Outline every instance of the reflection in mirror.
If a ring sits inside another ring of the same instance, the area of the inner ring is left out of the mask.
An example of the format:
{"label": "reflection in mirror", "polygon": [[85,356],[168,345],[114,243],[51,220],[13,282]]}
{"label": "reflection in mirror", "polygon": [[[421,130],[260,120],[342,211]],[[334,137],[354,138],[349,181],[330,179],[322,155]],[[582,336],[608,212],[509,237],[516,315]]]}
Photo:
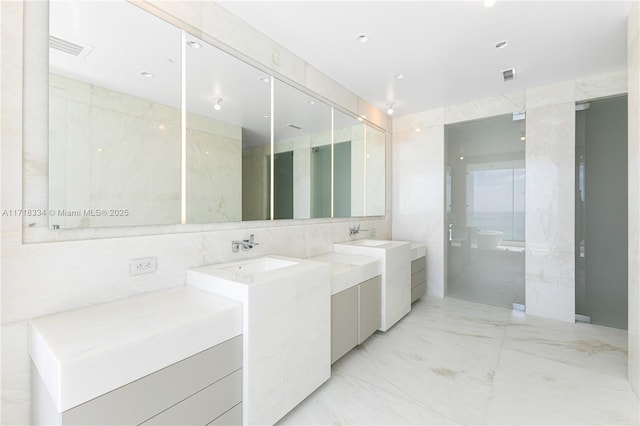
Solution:
{"label": "reflection in mirror", "polygon": [[366,199],[365,214],[368,216],[383,216],[385,213],[385,133],[371,126],[367,125],[365,130],[366,140]]}
{"label": "reflection in mirror", "polygon": [[50,227],[66,228],[180,223],[180,170],[181,34],[180,30],[124,1],[96,2],[76,1],[50,2],[49,75],[49,207],[55,214],[49,217]]}
{"label": "reflection in mirror", "polygon": [[186,42],[187,176],[187,223],[205,223],[263,219],[268,219],[266,161],[270,148],[270,76],[209,44],[192,36],[186,36]]}
{"label": "reflection in mirror", "polygon": [[330,183],[331,177],[330,158],[327,154],[327,148],[330,155],[331,133],[331,107],[320,101],[276,79],[274,85],[274,166],[274,219],[301,219],[313,217],[330,217],[331,201]]}
{"label": "reflection in mirror", "polygon": [[340,111],[334,109],[334,217],[364,216],[364,164],[363,160],[364,144],[364,124],[355,118]]}

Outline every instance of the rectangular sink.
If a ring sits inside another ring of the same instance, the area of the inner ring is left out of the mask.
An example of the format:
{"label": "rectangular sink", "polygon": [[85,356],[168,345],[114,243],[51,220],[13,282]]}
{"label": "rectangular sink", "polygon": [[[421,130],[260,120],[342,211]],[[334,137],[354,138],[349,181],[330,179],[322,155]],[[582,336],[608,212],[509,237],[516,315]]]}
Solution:
{"label": "rectangular sink", "polygon": [[187,286],[193,286],[210,293],[240,302],[243,308],[243,424],[274,424],[330,377],[331,269],[329,264],[307,260],[271,255],[251,259],[205,266],[187,271],[186,280]]}
{"label": "rectangular sink", "polygon": [[221,279],[249,285],[271,280],[288,273],[285,269],[299,264],[300,262],[275,256],[265,256],[257,258],[245,259],[243,260],[206,266],[200,269],[210,271],[212,275],[216,276]]}
{"label": "rectangular sink", "polygon": [[364,239],[362,240],[358,240],[354,242],[357,246],[358,245],[370,247],[376,247],[392,243],[392,241],[384,240],[376,240]]}
{"label": "rectangular sink", "polygon": [[314,257],[310,259],[331,264],[331,294],[333,295],[370,279],[381,274],[379,259],[375,257],[352,255],[336,253],[331,253]]}

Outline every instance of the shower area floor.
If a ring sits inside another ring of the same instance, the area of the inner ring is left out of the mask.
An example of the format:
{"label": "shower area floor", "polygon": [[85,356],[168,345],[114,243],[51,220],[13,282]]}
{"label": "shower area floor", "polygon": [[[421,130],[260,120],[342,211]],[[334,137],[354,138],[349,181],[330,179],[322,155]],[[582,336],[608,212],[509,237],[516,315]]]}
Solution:
{"label": "shower area floor", "polygon": [[447,296],[460,299],[491,305],[512,308],[513,303],[525,305],[524,266],[524,252],[520,249],[500,246],[496,249],[484,249],[472,248],[468,249],[449,247],[449,274],[447,284]]}

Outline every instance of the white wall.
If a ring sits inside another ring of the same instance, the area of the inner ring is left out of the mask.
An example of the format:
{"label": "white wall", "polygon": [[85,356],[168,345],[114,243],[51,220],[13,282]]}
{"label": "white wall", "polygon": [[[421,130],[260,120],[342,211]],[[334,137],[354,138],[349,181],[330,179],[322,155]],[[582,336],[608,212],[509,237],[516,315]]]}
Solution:
{"label": "white wall", "polygon": [[[135,294],[183,285],[186,269],[216,262],[269,253],[305,257],[331,251],[333,242],[348,240],[348,225],[361,221],[362,227],[375,229],[379,237],[390,238],[390,201],[387,201],[387,217],[368,220],[324,220],[157,226],[52,231],[47,228],[45,219],[32,228],[24,227],[21,217],[2,217],[1,241],[2,247],[1,275],[2,331],[2,400],[0,424],[30,424],[30,377],[27,338],[28,320],[38,316],[128,297]],[[45,2],[4,2],[0,3],[2,68],[1,139],[2,209],[46,208],[48,189],[47,162],[48,142],[47,119],[48,112],[47,11]],[[257,62],[357,114],[364,114],[381,126],[387,127],[385,115],[327,77],[228,13],[213,2],[166,2],[142,4],[160,13],[168,12],[178,17],[164,16],[176,23],[191,27],[191,31],[210,43],[221,44],[213,37],[220,37],[225,44],[253,57],[253,63]],[[152,274],[130,277],[128,271],[130,258],[157,256],[158,271]],[[231,253],[231,240],[248,237],[253,232],[260,245],[250,252]],[[390,167],[390,148],[388,144],[387,152]],[[391,183],[387,180],[387,194]]]}
{"label": "white wall", "polygon": [[640,394],[640,119],[640,47],[640,3],[635,2],[630,15],[628,26],[628,112],[629,116],[628,139],[628,230],[629,234],[628,243],[628,295],[629,299],[628,316],[628,375],[636,394]]}
{"label": "white wall", "polygon": [[393,239],[424,241],[427,245],[427,293],[442,297],[446,294],[445,282],[446,274],[445,252],[446,236],[444,219],[445,205],[444,125],[527,110],[526,251],[526,309],[531,314],[568,321],[574,321],[574,260],[573,255],[574,235],[574,188],[573,183],[574,163],[575,101],[626,93],[626,70],[606,75],[588,77],[502,96],[491,97],[396,118],[393,122],[393,223]]}

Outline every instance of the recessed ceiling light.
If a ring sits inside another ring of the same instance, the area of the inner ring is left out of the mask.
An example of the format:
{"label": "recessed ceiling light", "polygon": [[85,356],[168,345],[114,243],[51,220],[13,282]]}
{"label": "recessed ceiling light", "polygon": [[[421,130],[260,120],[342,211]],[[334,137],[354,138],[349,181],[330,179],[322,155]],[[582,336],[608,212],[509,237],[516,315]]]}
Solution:
{"label": "recessed ceiling light", "polygon": [[102,152],[103,151],[102,148],[98,148],[97,150],[98,152]]}
{"label": "recessed ceiling light", "polygon": [[357,36],[356,39],[359,43],[365,43],[368,41],[368,37],[366,34],[362,33]]}
{"label": "recessed ceiling light", "polygon": [[405,75],[401,73],[399,74],[398,74],[394,76],[396,78],[394,79],[400,80],[405,78]]}
{"label": "recessed ceiling light", "polygon": [[419,132],[422,130],[419,128],[415,128],[415,132]]}
{"label": "recessed ceiling light", "polygon": [[141,71],[143,72],[140,72],[140,75],[144,77],[149,78],[153,77],[153,74],[145,71]]}
{"label": "recessed ceiling light", "polygon": [[498,49],[500,49],[506,47],[508,44],[508,40],[504,40],[495,44],[495,48]]}
{"label": "recessed ceiling light", "polygon": [[160,130],[165,130],[165,128],[166,128],[164,124],[159,124],[158,127]]}
{"label": "recessed ceiling light", "polygon": [[187,44],[189,47],[197,49],[201,48],[202,46],[199,42],[193,41],[188,41]]}
{"label": "recessed ceiling light", "polygon": [[270,79],[269,78],[265,76],[261,76],[258,80],[264,83],[269,83],[270,81]]}
{"label": "recessed ceiling light", "polygon": [[214,100],[214,107],[213,105],[214,110],[218,111],[221,110],[221,105],[223,101],[223,99],[221,98],[217,98],[215,99]]}
{"label": "recessed ceiling light", "polygon": [[266,119],[270,118],[270,115],[268,114],[263,114],[262,117]]}
{"label": "recessed ceiling light", "polygon": [[487,7],[491,7],[496,4],[496,0],[484,0],[484,6]]}
{"label": "recessed ceiling light", "polygon": [[525,135],[524,137],[523,135],[520,139],[521,141],[525,141],[526,139]]}

